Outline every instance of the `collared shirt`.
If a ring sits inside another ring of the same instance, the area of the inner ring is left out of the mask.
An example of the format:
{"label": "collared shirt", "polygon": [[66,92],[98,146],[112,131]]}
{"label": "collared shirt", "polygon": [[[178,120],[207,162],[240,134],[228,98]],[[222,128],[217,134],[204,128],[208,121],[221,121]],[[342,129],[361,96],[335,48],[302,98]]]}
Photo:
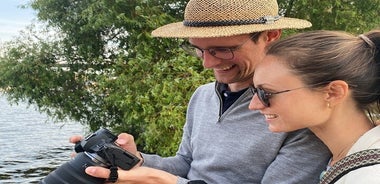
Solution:
{"label": "collared shirt", "polygon": [[222,98],[223,104],[222,109],[222,113],[224,113],[239,97],[249,88],[246,88],[237,92],[231,92],[228,88],[228,86],[229,85],[220,83],[220,90],[218,91],[220,94]]}

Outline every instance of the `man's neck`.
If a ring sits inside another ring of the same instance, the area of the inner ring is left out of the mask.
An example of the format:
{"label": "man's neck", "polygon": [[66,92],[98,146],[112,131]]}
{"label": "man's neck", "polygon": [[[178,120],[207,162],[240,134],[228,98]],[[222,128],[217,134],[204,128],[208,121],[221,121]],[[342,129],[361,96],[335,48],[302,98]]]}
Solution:
{"label": "man's neck", "polygon": [[252,80],[249,80],[244,82],[240,82],[232,83],[228,84],[228,87],[231,92],[237,92],[247,88],[251,85],[252,85]]}

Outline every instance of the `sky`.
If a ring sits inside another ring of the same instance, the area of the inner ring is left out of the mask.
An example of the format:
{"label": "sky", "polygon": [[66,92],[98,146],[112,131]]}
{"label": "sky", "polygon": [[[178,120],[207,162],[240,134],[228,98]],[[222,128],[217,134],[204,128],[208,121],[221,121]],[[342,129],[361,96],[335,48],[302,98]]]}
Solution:
{"label": "sky", "polygon": [[24,9],[20,7],[19,6],[27,4],[30,0],[0,0],[0,43],[3,42],[12,40],[12,38],[18,35],[20,31],[26,28],[26,26],[30,25],[35,18],[36,20],[36,14],[31,8],[25,9]]}

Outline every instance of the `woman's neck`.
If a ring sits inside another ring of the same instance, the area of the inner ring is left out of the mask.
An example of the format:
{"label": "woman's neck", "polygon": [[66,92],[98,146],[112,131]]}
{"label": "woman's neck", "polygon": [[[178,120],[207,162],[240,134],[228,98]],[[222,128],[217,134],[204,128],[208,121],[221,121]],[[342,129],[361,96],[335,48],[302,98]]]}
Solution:
{"label": "woman's neck", "polygon": [[334,165],[338,161],[346,156],[351,148],[362,135],[374,127],[368,119],[364,113],[363,114],[349,115],[345,117],[340,116],[339,118],[332,117],[329,121],[320,126],[310,128],[313,133],[320,138],[329,149],[332,154],[332,158],[330,164],[330,166]]}

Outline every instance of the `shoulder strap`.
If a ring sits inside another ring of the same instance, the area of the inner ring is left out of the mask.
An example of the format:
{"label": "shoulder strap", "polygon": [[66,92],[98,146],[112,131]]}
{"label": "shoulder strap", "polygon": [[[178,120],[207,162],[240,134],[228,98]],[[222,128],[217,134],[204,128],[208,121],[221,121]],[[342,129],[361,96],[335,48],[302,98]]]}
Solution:
{"label": "shoulder strap", "polygon": [[342,159],[335,164],[328,170],[322,178],[320,182],[320,184],[330,184],[334,183],[338,180],[343,176],[353,170],[357,169],[361,167],[372,166],[370,165],[380,164],[380,149],[367,149],[369,150],[365,150],[354,153]]}

